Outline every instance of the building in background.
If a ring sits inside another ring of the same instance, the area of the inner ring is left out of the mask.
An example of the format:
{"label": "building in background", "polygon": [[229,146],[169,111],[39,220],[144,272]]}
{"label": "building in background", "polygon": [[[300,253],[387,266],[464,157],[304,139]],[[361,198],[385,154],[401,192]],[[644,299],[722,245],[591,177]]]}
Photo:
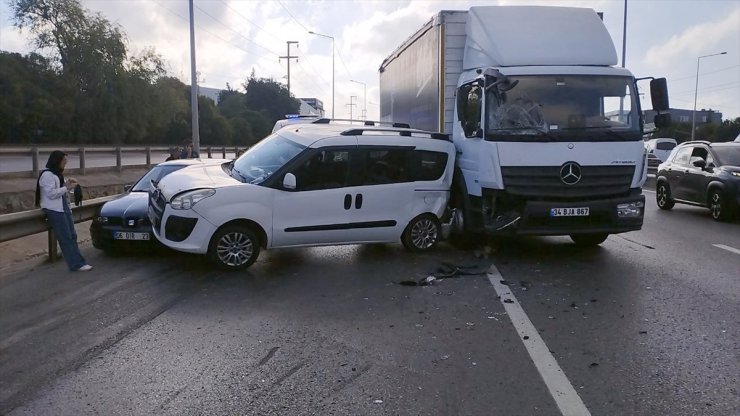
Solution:
{"label": "building in background", "polygon": [[317,115],[321,117],[325,115],[324,109],[322,101],[316,98],[298,98],[301,103],[300,112],[301,115]]}
{"label": "building in background", "polygon": [[[699,126],[703,124],[722,124],[722,113],[720,112],[709,109],[696,110],[696,125]],[[671,121],[674,123],[692,123],[692,116],[693,110],[671,108],[669,111],[671,115]],[[644,110],[644,119],[646,123],[652,123],[653,119],[656,114],[653,110]]]}

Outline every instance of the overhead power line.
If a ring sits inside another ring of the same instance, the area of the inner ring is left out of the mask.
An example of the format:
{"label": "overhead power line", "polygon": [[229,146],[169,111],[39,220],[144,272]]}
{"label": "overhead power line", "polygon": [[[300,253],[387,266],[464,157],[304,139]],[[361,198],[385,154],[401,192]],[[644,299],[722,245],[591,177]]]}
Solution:
{"label": "overhead power line", "polygon": [[283,41],[285,39],[282,39],[268,31],[263,28],[242,14],[237,10],[232,7],[229,4],[222,0],[220,0],[224,5],[230,9],[237,15],[252,25],[256,27],[262,31],[263,32],[269,35],[275,39],[279,41]]}
{"label": "overhead power line", "polygon": [[[273,52],[268,48],[244,36],[240,33],[229,26],[217,18],[213,16],[198,6],[196,4],[195,8],[212,19],[213,20],[239,36],[243,39],[265,50],[273,56],[278,57],[279,55]],[[265,55],[260,55],[263,56]]]}
{"label": "overhead power line", "polygon": [[308,28],[298,21],[288,8],[283,5],[282,1],[278,0],[277,1],[280,5],[288,14],[293,20],[305,30],[308,32],[310,31]]}
{"label": "overhead power line", "polygon": [[[733,65],[728,67],[712,71],[704,72],[703,72],[699,74],[701,76],[721,72],[732,69],[740,67],[740,65]],[[688,79],[695,79],[695,75],[689,75],[691,76],[687,76],[679,78],[668,78],[668,80],[672,82],[677,81]]]}

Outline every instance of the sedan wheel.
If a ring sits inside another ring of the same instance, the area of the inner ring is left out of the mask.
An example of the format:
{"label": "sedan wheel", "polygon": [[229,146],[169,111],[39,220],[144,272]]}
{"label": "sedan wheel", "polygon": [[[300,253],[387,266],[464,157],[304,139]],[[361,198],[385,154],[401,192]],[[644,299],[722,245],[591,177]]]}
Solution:
{"label": "sedan wheel", "polygon": [[227,226],[215,234],[211,242],[208,253],[211,260],[220,267],[229,270],[236,270],[246,268],[255,262],[259,254],[260,248],[259,240],[251,229],[241,226]]}
{"label": "sedan wheel", "polygon": [[656,192],[656,202],[659,208],[664,210],[668,210],[672,209],[675,204],[674,200],[671,198],[671,194],[669,185],[665,182],[660,182],[657,187]]}
{"label": "sedan wheel", "polygon": [[419,252],[429,250],[435,246],[439,240],[441,235],[441,229],[440,224],[437,218],[429,214],[425,214],[415,218],[408,225],[402,236],[402,243],[409,251]]}

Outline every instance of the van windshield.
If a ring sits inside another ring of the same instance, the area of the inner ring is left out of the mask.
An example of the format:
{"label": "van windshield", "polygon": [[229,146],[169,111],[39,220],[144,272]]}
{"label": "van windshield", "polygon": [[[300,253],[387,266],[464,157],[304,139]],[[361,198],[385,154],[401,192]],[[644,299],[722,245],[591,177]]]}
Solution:
{"label": "van windshield", "polygon": [[231,171],[231,176],[243,182],[258,184],[266,180],[276,171],[302,151],[306,147],[280,136],[273,134],[264,139],[248,150],[234,162]]}
{"label": "van windshield", "polygon": [[641,140],[638,109],[632,79],[624,76],[580,75],[535,75],[531,76],[509,76],[510,81],[519,81],[515,87],[505,92],[499,92],[495,87],[486,92],[486,139],[500,141],[532,140],[538,136],[552,140],[576,140],[580,138],[591,141],[634,141]]}

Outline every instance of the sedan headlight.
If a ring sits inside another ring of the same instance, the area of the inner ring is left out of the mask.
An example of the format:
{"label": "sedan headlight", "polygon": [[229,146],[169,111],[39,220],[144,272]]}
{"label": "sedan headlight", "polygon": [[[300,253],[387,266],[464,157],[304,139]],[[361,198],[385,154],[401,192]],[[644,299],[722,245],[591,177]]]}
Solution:
{"label": "sedan headlight", "polygon": [[100,216],[98,216],[94,218],[95,221],[102,224],[107,224],[108,222],[108,217]]}
{"label": "sedan headlight", "polygon": [[189,191],[178,195],[173,198],[170,204],[173,209],[180,210],[184,210],[192,208],[196,203],[202,200],[215,194],[216,191],[213,189],[199,189],[197,190]]}
{"label": "sedan headlight", "polygon": [[739,177],[740,177],[740,172],[730,172],[732,176]]}

